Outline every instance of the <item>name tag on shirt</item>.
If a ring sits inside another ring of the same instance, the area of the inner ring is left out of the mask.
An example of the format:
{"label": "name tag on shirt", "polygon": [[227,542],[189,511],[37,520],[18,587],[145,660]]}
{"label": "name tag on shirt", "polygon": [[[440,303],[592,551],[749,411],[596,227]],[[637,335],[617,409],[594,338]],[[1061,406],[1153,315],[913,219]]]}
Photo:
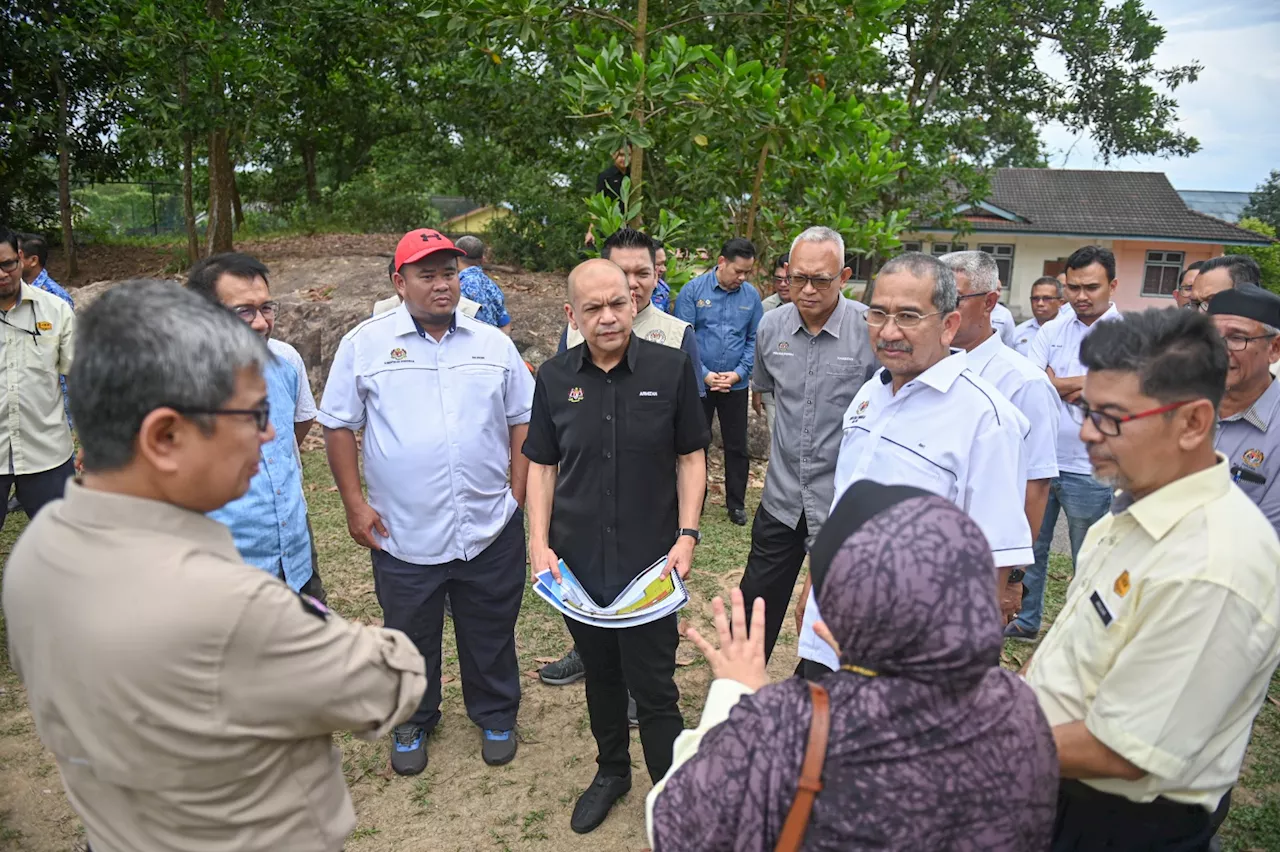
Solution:
{"label": "name tag on shirt", "polygon": [[1114,619],[1112,614],[1098,592],[1094,591],[1089,600],[1102,621],[1104,627],[1108,627]]}

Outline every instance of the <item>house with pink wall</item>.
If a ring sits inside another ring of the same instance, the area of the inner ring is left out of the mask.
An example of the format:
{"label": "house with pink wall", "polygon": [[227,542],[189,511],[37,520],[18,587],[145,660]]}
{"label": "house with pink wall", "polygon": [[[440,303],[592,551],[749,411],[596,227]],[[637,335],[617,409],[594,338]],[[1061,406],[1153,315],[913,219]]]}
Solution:
{"label": "house with pink wall", "polygon": [[1115,301],[1123,311],[1172,305],[1177,279],[1185,265],[1230,252],[1232,247],[1267,245],[1270,239],[1190,209],[1163,173],[1053,169],[1005,168],[994,171],[991,192],[985,202],[960,210],[969,226],[963,234],[924,228],[903,236],[904,248],[940,255],[952,250],[977,249],[993,254],[1001,270],[1002,300],[1019,318],[1029,317],[1029,287],[1039,277],[1064,271],[1066,258],[1078,247],[1092,243],[1112,249],[1116,257],[1119,284]]}

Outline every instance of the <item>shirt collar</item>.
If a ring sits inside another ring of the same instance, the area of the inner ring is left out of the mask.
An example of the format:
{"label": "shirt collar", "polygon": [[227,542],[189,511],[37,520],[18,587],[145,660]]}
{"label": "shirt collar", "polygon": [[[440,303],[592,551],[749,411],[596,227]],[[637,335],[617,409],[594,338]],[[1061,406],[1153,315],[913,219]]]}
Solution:
{"label": "shirt collar", "polygon": [[1260,397],[1245,411],[1224,419],[1223,422],[1229,422],[1243,420],[1263,432],[1267,431],[1270,424],[1275,417],[1280,406],[1280,382],[1273,379]]}
{"label": "shirt collar", "polygon": [[1125,492],[1116,495],[1111,512],[1114,516],[1127,511],[1154,540],[1162,539],[1185,517],[1193,511],[1226,494],[1232,485],[1227,457],[1216,452],[1217,463],[1207,469],[1181,478],[1136,501]]}
{"label": "shirt collar", "polygon": [[[819,334],[824,332],[838,339],[840,336],[839,332],[844,312],[849,309],[847,305],[848,301],[844,296],[840,294],[834,311],[824,324]],[[807,328],[794,303],[783,303],[778,309],[785,309],[790,308],[794,314],[794,323],[792,323],[793,334],[803,329],[807,332]]]}
{"label": "shirt collar", "polygon": [[968,365],[974,372],[981,373],[1004,345],[999,334],[993,331],[992,335],[968,353]]}
{"label": "shirt collar", "polygon": [[[575,372],[581,372],[588,363],[594,365],[590,355],[589,347],[585,340],[572,350],[574,354],[570,356],[570,365]],[[629,371],[635,373],[637,351],[637,339],[633,331],[630,336],[624,361]]]}
{"label": "shirt collar", "polygon": [[144,530],[187,539],[198,545],[233,556],[237,554],[229,529],[223,524],[200,513],[165,502],[91,489],[72,480],[67,483],[65,493],[64,514],[70,522],[78,526],[95,526],[108,528]]}
{"label": "shirt collar", "polygon": [[[1113,301],[1105,312],[1096,319],[1094,325],[1099,322],[1115,318],[1122,318],[1122,313]],[[1072,308],[1071,318],[1073,322],[1085,328],[1090,328],[1093,326],[1086,326]]]}
{"label": "shirt collar", "polygon": [[[918,376],[914,381],[920,382],[943,393],[948,392],[958,377],[968,366],[968,357],[966,351],[953,349],[952,354],[938,362]],[[889,376],[887,369],[883,375]]]}
{"label": "shirt collar", "polygon": [[[395,318],[394,335],[398,337],[408,335],[415,335],[426,338],[425,331],[410,313],[405,302],[401,300],[400,304],[395,309]],[[448,332],[452,333],[460,327],[459,314],[456,308],[452,316]]]}

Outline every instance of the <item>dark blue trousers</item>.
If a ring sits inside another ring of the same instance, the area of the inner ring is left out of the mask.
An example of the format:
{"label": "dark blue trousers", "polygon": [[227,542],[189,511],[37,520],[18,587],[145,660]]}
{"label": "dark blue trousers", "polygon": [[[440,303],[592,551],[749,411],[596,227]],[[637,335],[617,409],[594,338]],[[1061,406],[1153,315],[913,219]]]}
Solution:
{"label": "dark blue trousers", "polygon": [[480,728],[511,731],[515,726],[520,698],[520,686],[514,632],[526,579],[526,558],[522,511],[517,510],[499,537],[474,559],[432,565],[418,565],[402,561],[384,551],[371,551],[376,594],[384,613],[384,626],[405,632],[425,659],[427,688],[419,707],[409,721],[431,732],[441,719],[441,647],[446,592],[450,598],[461,676],[463,698],[469,718]]}

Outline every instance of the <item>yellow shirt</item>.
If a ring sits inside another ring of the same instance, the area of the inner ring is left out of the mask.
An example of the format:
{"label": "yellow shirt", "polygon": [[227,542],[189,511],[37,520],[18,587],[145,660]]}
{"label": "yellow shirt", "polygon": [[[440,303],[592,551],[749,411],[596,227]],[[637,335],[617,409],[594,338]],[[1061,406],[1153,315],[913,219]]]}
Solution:
{"label": "yellow shirt", "polygon": [[8,471],[11,461],[13,473],[19,475],[43,472],[62,465],[72,457],[73,446],[64,408],[59,378],[70,370],[73,354],[75,317],[72,308],[59,297],[22,283],[18,302],[7,312],[0,312],[0,349],[5,379],[0,384],[0,406],[6,428],[0,430],[0,472]]}
{"label": "yellow shirt", "polygon": [[1112,512],[1089,529],[1065,606],[1032,661],[1026,676],[1052,726],[1079,721],[1104,744],[1149,774],[1138,780],[1094,779],[1083,782],[1099,790],[1144,803],[1160,797],[1213,810],[1237,780],[1252,727],[1280,657],[1280,540],[1259,509],[1230,479],[1226,459],[1219,454],[1216,466],[1176,481],[1132,504],[1118,494]]}

